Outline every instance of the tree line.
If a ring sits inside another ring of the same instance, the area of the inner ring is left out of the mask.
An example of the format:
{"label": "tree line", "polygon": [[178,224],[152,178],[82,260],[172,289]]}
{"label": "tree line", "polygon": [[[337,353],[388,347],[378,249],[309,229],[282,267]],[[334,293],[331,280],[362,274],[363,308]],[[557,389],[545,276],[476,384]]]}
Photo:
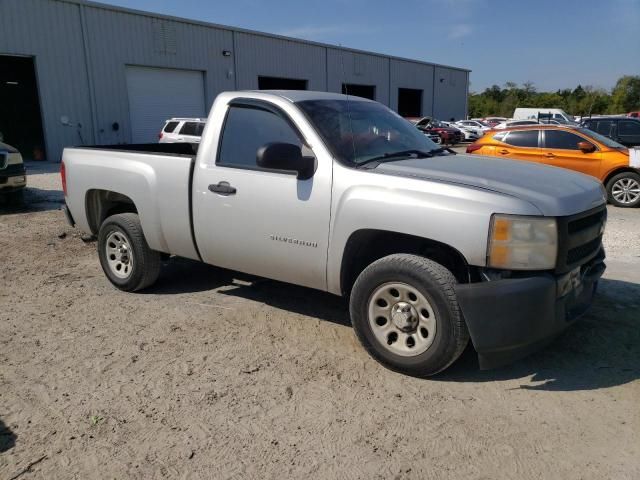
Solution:
{"label": "tree line", "polygon": [[620,114],[632,111],[640,111],[640,76],[625,75],[619,79],[610,91],[604,89],[578,85],[575,89],[562,89],[555,92],[539,92],[531,81],[521,85],[511,82],[505,83],[503,87],[494,85],[480,93],[469,93],[469,117],[474,118],[493,116],[512,117],[515,108],[519,107],[544,108],[560,108],[573,115],[587,116],[591,114]]}

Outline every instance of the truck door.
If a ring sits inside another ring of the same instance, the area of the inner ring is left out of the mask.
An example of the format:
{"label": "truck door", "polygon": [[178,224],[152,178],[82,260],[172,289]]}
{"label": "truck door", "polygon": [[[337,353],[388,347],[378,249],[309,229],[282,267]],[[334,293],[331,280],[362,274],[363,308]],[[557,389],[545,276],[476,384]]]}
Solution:
{"label": "truck door", "polygon": [[[326,267],[331,196],[332,160],[323,147],[318,147],[312,152],[308,141],[284,111],[271,103],[253,100],[235,100],[229,105],[217,145],[206,145],[199,156],[195,174],[193,198],[195,238],[202,258],[207,263],[252,274],[320,289],[326,289]],[[298,180],[295,174],[270,170],[257,166],[256,155],[259,148],[271,142],[284,142],[302,146],[303,154],[316,156],[317,168],[313,177],[307,180]],[[309,134],[310,125],[306,124],[303,129]]]}

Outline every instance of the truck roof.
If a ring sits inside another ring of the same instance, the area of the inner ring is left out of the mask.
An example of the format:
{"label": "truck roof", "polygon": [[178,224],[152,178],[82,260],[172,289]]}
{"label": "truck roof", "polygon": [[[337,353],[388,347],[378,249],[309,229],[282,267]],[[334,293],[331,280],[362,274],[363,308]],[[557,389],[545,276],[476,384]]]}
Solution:
{"label": "truck roof", "polygon": [[[246,92],[275,96],[286,99],[293,103],[310,100],[344,100],[348,99],[360,101],[371,101],[371,100],[351,95],[346,95],[337,93],[318,91],[296,90],[247,90]],[[234,92],[238,94],[242,92]]]}

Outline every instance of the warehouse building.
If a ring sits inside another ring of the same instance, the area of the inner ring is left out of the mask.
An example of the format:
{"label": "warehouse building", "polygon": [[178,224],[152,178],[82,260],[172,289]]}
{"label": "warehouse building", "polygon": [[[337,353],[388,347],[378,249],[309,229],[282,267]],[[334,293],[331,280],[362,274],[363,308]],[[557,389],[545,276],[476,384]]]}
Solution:
{"label": "warehouse building", "polygon": [[165,119],[172,117],[205,117],[216,95],[222,91],[244,89],[304,89],[347,93],[374,99],[389,106],[405,116],[433,116],[444,120],[464,118],[466,114],[469,74],[467,70],[185,19],[171,17],[78,0],[1,0],[0,5],[0,130],[4,141],[18,147],[26,158],[60,161],[62,149],[69,145],[155,142]]}

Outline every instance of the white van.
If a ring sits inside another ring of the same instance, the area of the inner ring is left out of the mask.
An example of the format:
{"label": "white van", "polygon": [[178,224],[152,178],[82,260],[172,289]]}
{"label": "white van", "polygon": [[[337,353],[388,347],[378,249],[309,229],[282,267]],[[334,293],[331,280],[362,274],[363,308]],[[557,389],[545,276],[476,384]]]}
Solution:
{"label": "white van", "polygon": [[513,115],[513,120],[530,120],[549,119],[556,120],[562,123],[575,123],[575,118],[564,111],[564,110],[556,108],[516,108]]}

